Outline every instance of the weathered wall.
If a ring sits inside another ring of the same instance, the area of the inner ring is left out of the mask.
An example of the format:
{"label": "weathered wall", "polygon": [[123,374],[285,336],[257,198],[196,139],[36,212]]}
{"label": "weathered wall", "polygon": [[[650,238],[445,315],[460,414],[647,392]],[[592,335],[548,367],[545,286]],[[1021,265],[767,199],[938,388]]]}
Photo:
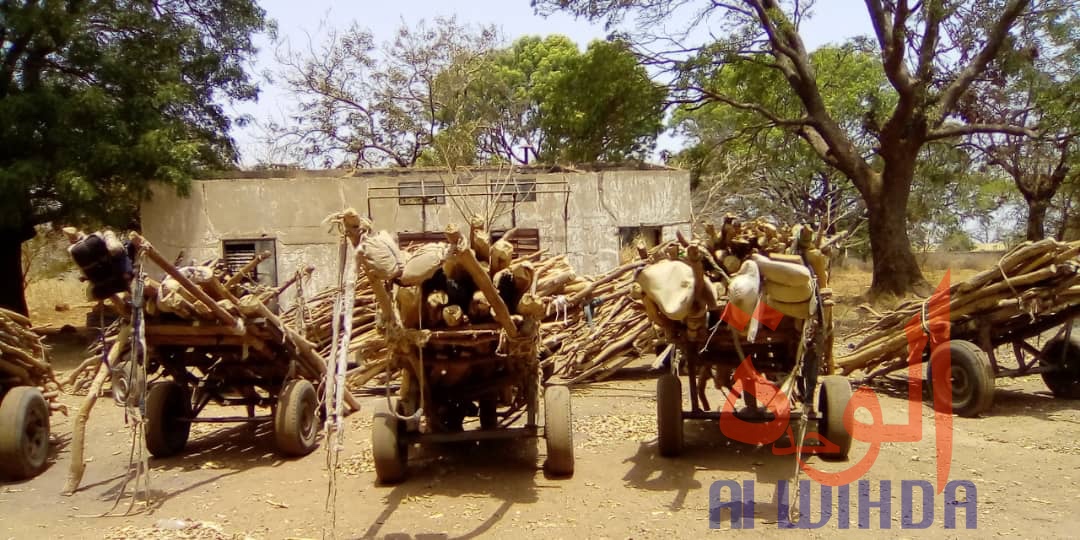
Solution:
{"label": "weathered wall", "polygon": [[673,238],[677,228],[688,232],[690,213],[689,173],[671,170],[621,170],[574,173],[523,173],[516,176],[537,181],[537,201],[517,203],[512,216],[508,202],[494,205],[481,184],[503,182],[506,176],[493,172],[474,176],[467,184],[451,184],[446,191],[463,195],[440,206],[398,205],[396,187],[399,180],[443,182],[443,176],[435,171],[365,171],[360,175],[339,171],[289,171],[285,173],[263,173],[253,178],[229,178],[194,181],[189,198],[180,198],[171,190],[158,189],[142,206],[142,222],[145,236],[169,259],[183,250],[186,259],[202,260],[220,256],[222,240],[262,238],[275,238],[279,282],[309,263],[317,268],[312,286],[320,289],[331,285],[336,271],[336,237],[322,221],[329,215],[350,206],[370,216],[375,226],[395,232],[441,231],[451,221],[466,229],[465,213],[492,211],[497,217],[495,228],[510,227],[513,220],[519,226],[539,228],[542,248],[555,253],[567,253],[577,271],[590,275],[618,265],[619,227],[661,226],[664,239]]}

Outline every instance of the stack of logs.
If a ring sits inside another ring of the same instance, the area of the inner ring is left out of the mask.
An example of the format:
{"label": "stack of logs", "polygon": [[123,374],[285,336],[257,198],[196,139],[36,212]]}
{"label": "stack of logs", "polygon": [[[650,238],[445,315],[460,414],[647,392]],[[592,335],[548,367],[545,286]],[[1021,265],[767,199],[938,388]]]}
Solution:
{"label": "stack of logs", "polygon": [[[131,234],[131,243],[146,250],[148,257],[167,274],[161,281],[149,278],[145,280],[143,305],[148,322],[198,322],[184,330],[194,345],[200,341],[202,331],[211,340],[221,332],[214,328],[223,326],[244,337],[254,355],[271,359],[280,357],[276,348],[284,347],[290,356],[297,359],[306,376],[316,379],[325,371],[324,357],[318,355],[308,343],[279,319],[268,306],[284,292],[314,270],[310,267],[299,271],[279,287],[271,288],[259,284],[250,278],[256,266],[271,254],[264,251],[233,273],[221,260],[208,261],[204,264],[178,267],[168,261],[138,234]],[[73,393],[82,393],[90,388],[96,372],[103,369],[103,350],[110,351],[110,360],[121,359],[129,343],[130,302],[127,293],[118,293],[105,300],[106,304],[122,318],[106,329],[104,336],[89,347],[87,356],[80,366],[65,375],[61,383]],[[246,325],[245,320],[260,319],[267,323],[259,327]],[[83,236],[71,232],[70,236],[73,243]],[[153,336],[148,333],[148,341],[153,345]]]}
{"label": "stack of logs", "polygon": [[[906,302],[892,311],[876,315],[868,325],[854,334],[864,336],[854,346],[855,352],[837,359],[837,369],[846,376],[858,370],[868,373],[868,378],[906,366],[908,341],[904,328],[923,317],[929,321],[944,314],[947,308],[953,338],[965,337],[975,324],[988,328],[1004,326],[1019,318],[1032,322],[1042,314],[1049,315],[1074,306],[1080,301],[1080,241],[1065,243],[1047,239],[1036,242],[1025,242],[1006,253],[994,267],[984,271],[967,280],[949,286],[949,305],[928,304],[922,300]],[[923,315],[924,305],[928,312]]]}
{"label": "stack of logs", "polygon": [[[469,242],[502,299],[509,307],[507,315],[513,316],[517,301],[527,292],[541,301],[544,311],[541,327],[541,362],[551,371],[575,382],[603,377],[637,357],[650,346],[652,336],[647,334],[648,325],[641,310],[628,296],[634,270],[644,265],[645,260],[630,263],[590,279],[576,274],[565,255],[551,256],[543,251],[515,258],[511,242],[512,230],[493,243],[479,222],[474,220],[469,231]],[[498,317],[472,279],[449,279],[441,265],[420,283],[398,289],[396,300],[405,327],[433,330],[490,324]],[[385,372],[389,354],[385,339],[376,329],[378,319],[376,301],[369,280],[361,276],[357,281],[349,350],[361,360],[347,375],[350,386],[356,390],[374,380],[381,385],[388,381],[375,378]],[[281,315],[287,325],[297,329],[324,355],[331,347],[334,289],[327,289],[299,302]],[[406,248],[402,258],[420,260],[427,254],[440,261],[446,248],[442,243]]]}
{"label": "stack of logs", "polygon": [[[631,297],[636,272],[654,260],[688,247],[691,243],[680,234],[678,240],[650,248],[637,244],[638,258],[601,275],[589,277],[581,276],[574,271],[565,255],[552,256],[542,251],[526,257],[513,257],[512,245],[490,244],[482,227],[475,220],[470,228],[470,245],[476,245],[481,259],[491,260],[495,253],[496,272],[530,263],[536,280],[534,295],[543,301],[545,313],[541,326],[541,362],[547,369],[571,383],[602,380],[643,354],[654,350],[657,335],[646,317],[642,304]],[[844,232],[826,239],[808,226],[780,229],[760,219],[742,223],[728,215],[719,228],[707,225],[704,242],[714,260],[728,262],[737,270],[743,259],[756,251],[783,251],[791,247],[793,237],[806,250],[827,255],[846,236]],[[357,354],[359,362],[347,375],[350,386],[356,390],[372,382],[379,385],[389,382],[378,376],[384,373],[389,352],[384,339],[376,329],[377,319],[375,298],[367,279],[361,277],[357,282],[349,351]],[[468,303],[463,292],[455,292],[458,302],[450,302],[450,293],[438,285],[417,288],[409,308],[401,311],[415,313],[408,323],[430,329],[453,327],[466,323],[490,322],[491,316],[477,291],[469,291]],[[303,334],[322,355],[328,354],[331,344],[331,324],[334,290],[324,290],[295,305],[282,315],[283,321]],[[402,257],[407,260],[417,255],[418,250],[439,248],[408,248]],[[818,279],[828,279],[823,268]]]}
{"label": "stack of logs", "polygon": [[45,354],[45,348],[39,336],[33,331],[28,318],[18,313],[0,308],[0,388],[11,388],[17,386],[28,386],[37,387],[48,402],[51,410],[67,414],[66,407],[57,401],[60,391],[60,386]]}

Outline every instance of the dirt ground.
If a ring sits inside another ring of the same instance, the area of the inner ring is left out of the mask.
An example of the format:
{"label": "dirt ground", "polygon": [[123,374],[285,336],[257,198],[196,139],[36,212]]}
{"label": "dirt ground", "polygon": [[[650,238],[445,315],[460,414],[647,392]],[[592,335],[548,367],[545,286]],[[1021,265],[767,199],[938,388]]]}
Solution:
{"label": "dirt ground", "polygon": [[[364,410],[350,417],[336,483],[336,517],[327,509],[329,479],[326,444],[305,458],[284,460],[275,455],[268,427],[198,425],[183,457],[151,461],[152,509],[130,517],[89,517],[110,511],[122,485],[132,441],[121,410],[106,398],[99,402],[88,429],[88,466],[81,490],[69,498],[60,494],[69,467],[70,418],[54,417],[54,455],[46,472],[31,481],[0,484],[0,538],[319,538],[332,529],[338,538],[656,538],[718,534],[709,530],[710,486],[717,480],[755,481],[753,529],[740,532],[758,536],[806,534],[816,537],[963,537],[998,535],[1046,538],[1073,537],[1080,520],[1074,511],[1080,503],[1080,443],[1077,439],[1080,403],[1051,399],[1037,377],[998,381],[994,409],[982,419],[954,418],[951,480],[969,480],[976,486],[977,530],[964,530],[964,510],[957,510],[959,529],[945,530],[943,495],[934,496],[932,526],[923,530],[903,530],[901,480],[934,480],[936,474],[933,412],[921,403],[922,441],[886,443],[868,474],[871,500],[880,500],[881,481],[890,481],[889,530],[881,530],[877,509],[869,513],[872,532],[858,529],[859,502],[855,485],[850,491],[850,529],[839,530],[837,511],[821,529],[802,531],[781,529],[774,499],[777,481],[790,477],[795,465],[792,456],[774,456],[769,447],[755,447],[724,439],[715,421],[687,423],[687,452],[678,459],[659,458],[656,448],[654,382],[650,379],[607,382],[574,391],[576,473],[571,479],[548,479],[542,471],[544,445],[533,440],[413,449],[408,481],[395,487],[376,486],[369,451],[371,397],[363,399]],[[888,424],[907,420],[906,388],[899,382],[876,387]],[[808,463],[828,472],[844,470],[866,455],[868,443],[856,442],[848,463],[829,463],[812,457]],[[811,515],[818,519],[822,502],[814,489]],[[65,396],[73,411],[82,398]]]}
{"label": "dirt ground", "polygon": [[[81,489],[69,498],[60,494],[69,468],[71,417],[53,416],[53,452],[48,469],[34,480],[0,484],[0,538],[260,538],[383,538],[663,538],[731,534],[710,529],[710,488],[717,480],[753,481],[755,505],[752,530],[739,531],[754,536],[808,535],[812,537],[983,538],[994,535],[1039,538],[1075,538],[1080,518],[1080,402],[1052,399],[1038,377],[997,380],[994,409],[980,418],[954,418],[950,480],[969,480],[978,491],[957,497],[976,506],[977,529],[964,530],[965,505],[955,505],[958,529],[945,529],[946,499],[940,494],[932,496],[933,523],[921,531],[901,528],[907,513],[901,482],[909,479],[935,482],[937,467],[933,411],[926,402],[916,405],[921,424],[921,441],[883,443],[876,461],[862,479],[868,481],[868,500],[879,501],[886,484],[891,488],[884,531],[876,508],[868,512],[869,530],[859,529],[860,490],[852,484],[848,504],[840,505],[835,494],[825,506],[814,487],[810,516],[820,520],[822,505],[833,510],[828,522],[816,530],[786,530],[778,520],[775,492],[779,480],[790,479],[796,465],[792,456],[775,456],[770,447],[755,447],[726,439],[715,422],[687,422],[685,455],[676,459],[660,458],[656,449],[655,381],[649,377],[600,383],[573,391],[576,473],[569,479],[547,478],[543,472],[544,444],[535,440],[413,448],[408,481],[398,486],[376,486],[370,455],[370,427],[374,396],[361,399],[364,409],[348,418],[340,469],[335,473],[336,505],[327,505],[330,488],[326,444],[301,460],[277,457],[268,426],[198,424],[183,456],[150,461],[152,504],[146,511],[126,517],[95,517],[113,508],[127,471],[131,437],[122,412],[107,396],[98,402],[88,428],[87,468]],[[907,382],[897,380],[875,386],[886,423],[899,424],[908,421]],[[81,343],[56,336],[52,340],[55,368],[68,369],[81,359]],[[836,463],[810,458],[810,466],[836,473],[857,464],[870,450],[869,443],[855,441],[849,462]],[[850,527],[841,528],[838,506],[850,511]],[[62,396],[74,415],[82,396]],[[927,513],[916,501],[914,522]],[[867,411],[859,411],[859,421],[872,421]],[[724,513],[721,529],[732,528]]]}

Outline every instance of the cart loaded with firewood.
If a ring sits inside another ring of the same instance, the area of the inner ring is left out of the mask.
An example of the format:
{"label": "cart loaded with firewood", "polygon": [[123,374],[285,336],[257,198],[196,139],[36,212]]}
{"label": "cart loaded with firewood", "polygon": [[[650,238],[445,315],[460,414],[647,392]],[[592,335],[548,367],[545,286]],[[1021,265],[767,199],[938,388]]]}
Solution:
{"label": "cart loaded with firewood", "polygon": [[391,484],[405,479],[409,447],[418,444],[544,436],[547,449],[545,469],[554,476],[571,476],[574,466],[569,388],[556,384],[543,388],[539,355],[541,322],[545,315],[545,301],[536,294],[536,270],[529,258],[514,260],[510,233],[493,243],[480,223],[472,224],[467,237],[453,225],[446,227],[445,242],[428,243],[403,255],[391,233],[372,230],[370,222],[350,210],[341,217],[345,233],[356,250],[357,272],[370,283],[378,311],[378,327],[389,351],[386,370],[400,372],[400,387],[394,396],[387,386],[386,397],[376,401],[372,437],[372,451],[378,481]]}
{"label": "cart loaded with firewood", "polygon": [[46,464],[49,448],[50,417],[51,411],[60,411],[66,415],[68,410],[57,399],[60,393],[60,387],[46,354],[46,349],[37,333],[33,331],[29,318],[21,314],[0,308],[0,480],[20,480],[30,478],[41,472]]}
{"label": "cart loaded with firewood", "polygon": [[[103,337],[97,360],[87,359],[97,376],[90,388],[91,398],[108,381],[117,403],[141,412],[146,448],[153,456],[164,457],[181,453],[188,442],[192,422],[272,422],[275,444],[284,455],[305,455],[314,450],[319,429],[317,387],[321,387],[327,368],[326,361],[303,336],[282,322],[272,307],[281,293],[313,269],[307,267],[279,287],[264,286],[252,278],[253,269],[270,253],[260,254],[241,268],[230,268],[225,262],[215,260],[183,266],[169,261],[141,236],[133,232],[125,242],[109,231],[86,234],[68,228],[69,251],[90,284],[90,295],[113,309],[120,318]],[[247,414],[227,416],[205,414],[210,403],[222,406],[242,406]],[[360,408],[348,394],[345,398],[354,410]],[[256,415],[258,408],[269,409],[269,414]],[[150,261],[161,271],[151,271]]]}
{"label": "cart loaded with firewood", "polygon": [[[865,382],[902,369],[914,370],[917,380],[919,364],[926,363],[925,379],[932,387],[951,388],[951,410],[962,416],[976,416],[992,407],[995,377],[1015,377],[1039,374],[1054,396],[1069,399],[1080,399],[1080,332],[1074,328],[1074,321],[1080,313],[1080,241],[1064,242],[1046,239],[1035,242],[1024,242],[1005,253],[996,265],[962,282],[950,284],[946,281],[928,298],[906,302],[890,312],[879,313],[867,306],[862,307],[871,314],[868,324],[856,333],[862,338],[851,345],[851,352],[837,358],[836,365],[839,371]],[[930,346],[912,353],[909,346],[911,328],[922,326],[930,331]]]}
{"label": "cart loaded with firewood", "polygon": [[[801,449],[808,422],[817,421],[817,432],[832,444],[814,453],[844,460],[851,445],[851,436],[844,428],[843,415],[852,391],[847,378],[827,375],[831,367],[832,331],[832,304],[828,281],[828,250],[836,243],[806,224],[783,230],[761,219],[742,223],[729,214],[719,229],[710,223],[701,237],[673,242],[649,254],[649,263],[638,273],[633,293],[644,305],[645,311],[665,348],[661,356],[670,369],[657,380],[657,413],[659,454],[676,457],[683,449],[683,424],[686,419],[720,419],[731,417],[746,423],[780,421],[783,414],[798,430],[792,443]],[[685,411],[680,375],[685,375],[688,384],[690,409]],[[711,402],[707,391],[710,385],[723,392],[718,402]]]}

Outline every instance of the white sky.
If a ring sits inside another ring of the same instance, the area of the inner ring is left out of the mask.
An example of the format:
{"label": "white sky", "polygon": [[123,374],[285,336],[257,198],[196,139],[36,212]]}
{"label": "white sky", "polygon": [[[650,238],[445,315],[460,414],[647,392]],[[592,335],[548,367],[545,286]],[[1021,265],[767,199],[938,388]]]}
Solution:
{"label": "white sky", "polygon": [[[601,24],[592,24],[560,13],[546,18],[534,14],[528,0],[361,0],[345,1],[323,0],[260,0],[269,17],[277,21],[279,37],[297,45],[321,41],[320,28],[344,29],[354,21],[371,30],[378,42],[388,41],[403,21],[411,25],[422,19],[455,15],[463,23],[497,25],[508,41],[527,35],[564,34],[583,46],[593,39],[601,39],[607,34]],[[827,43],[837,43],[856,35],[869,34],[871,29],[864,3],[859,0],[819,0],[815,8],[816,16],[803,24],[803,36],[808,48],[813,49]],[[257,123],[270,118],[282,118],[290,109],[290,100],[282,89],[262,81],[259,102],[236,105],[233,113],[250,115]],[[234,128],[234,136],[239,146],[243,165],[255,165],[260,154],[259,129],[255,124],[242,129]],[[258,41],[260,50],[253,72],[277,71],[273,46],[263,35]],[[677,149],[680,143],[669,136],[661,136],[658,149]]]}

